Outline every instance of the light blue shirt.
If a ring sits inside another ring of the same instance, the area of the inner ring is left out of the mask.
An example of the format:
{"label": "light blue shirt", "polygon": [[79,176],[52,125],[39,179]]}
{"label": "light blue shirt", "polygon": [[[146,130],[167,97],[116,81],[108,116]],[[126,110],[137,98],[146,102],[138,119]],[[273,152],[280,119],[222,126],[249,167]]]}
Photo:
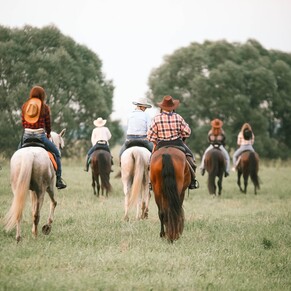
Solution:
{"label": "light blue shirt", "polygon": [[147,135],[147,132],[151,124],[151,119],[149,115],[146,112],[139,109],[135,109],[130,115],[128,119],[128,124],[127,122],[128,127],[127,131],[127,135]]}

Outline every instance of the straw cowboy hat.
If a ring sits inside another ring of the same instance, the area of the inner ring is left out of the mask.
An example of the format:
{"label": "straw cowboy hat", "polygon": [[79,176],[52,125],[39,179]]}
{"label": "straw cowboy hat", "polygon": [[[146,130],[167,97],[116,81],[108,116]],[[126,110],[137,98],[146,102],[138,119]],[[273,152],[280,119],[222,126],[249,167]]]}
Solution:
{"label": "straw cowboy hat", "polygon": [[172,96],[166,95],[168,96],[164,96],[162,102],[158,102],[157,105],[162,109],[167,111],[171,111],[176,109],[179,105],[180,101],[178,100],[173,99]]}
{"label": "straw cowboy hat", "polygon": [[219,119],[215,119],[211,121],[211,126],[214,128],[221,128],[223,126],[223,122]]}
{"label": "straw cowboy hat", "polygon": [[140,98],[136,101],[131,102],[135,105],[144,107],[149,108],[153,107],[152,106],[152,105],[148,103],[146,98]]}
{"label": "straw cowboy hat", "polygon": [[100,117],[98,118],[93,122],[96,127],[101,127],[105,125],[106,123],[108,121],[103,119]]}
{"label": "straw cowboy hat", "polygon": [[24,108],[24,119],[28,122],[33,124],[37,122],[39,118],[41,110],[42,101],[40,99],[36,98],[31,98],[25,103]]}

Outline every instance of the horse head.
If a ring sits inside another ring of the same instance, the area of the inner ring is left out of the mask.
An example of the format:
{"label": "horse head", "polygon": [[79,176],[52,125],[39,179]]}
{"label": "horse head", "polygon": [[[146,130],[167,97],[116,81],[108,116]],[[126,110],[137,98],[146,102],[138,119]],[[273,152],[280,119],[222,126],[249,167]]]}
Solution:
{"label": "horse head", "polygon": [[59,151],[60,150],[64,148],[64,141],[63,137],[66,131],[66,129],[64,129],[59,133],[57,133],[53,131],[51,133],[51,139],[54,144],[55,144]]}

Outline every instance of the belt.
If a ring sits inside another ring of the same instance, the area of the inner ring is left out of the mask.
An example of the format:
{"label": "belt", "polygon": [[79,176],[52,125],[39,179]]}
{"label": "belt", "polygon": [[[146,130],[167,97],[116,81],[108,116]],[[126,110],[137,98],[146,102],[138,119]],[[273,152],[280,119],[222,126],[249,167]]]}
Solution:
{"label": "belt", "polygon": [[44,133],[45,132],[43,128],[35,129],[26,128],[23,130],[27,133],[33,133],[37,134]]}
{"label": "belt", "polygon": [[131,134],[127,134],[127,137],[136,137],[145,138],[148,136],[146,135],[137,135]]}

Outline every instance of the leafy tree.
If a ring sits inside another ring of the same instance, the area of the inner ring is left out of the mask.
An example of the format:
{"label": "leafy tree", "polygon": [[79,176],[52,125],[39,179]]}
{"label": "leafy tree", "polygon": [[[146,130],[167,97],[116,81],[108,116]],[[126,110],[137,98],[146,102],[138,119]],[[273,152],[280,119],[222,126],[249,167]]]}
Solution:
{"label": "leafy tree", "polygon": [[37,85],[43,86],[47,94],[47,103],[51,106],[52,118],[52,127],[53,131],[59,131],[63,128],[67,128],[66,139],[67,151],[74,142],[81,139],[84,141],[84,146],[88,147],[90,143],[90,136],[94,120],[100,116],[107,119],[109,128],[115,133],[111,142],[113,146],[122,135],[122,131],[117,122],[111,122],[109,118],[112,111],[114,87],[111,80],[106,80],[102,72],[102,63],[98,56],[86,47],[75,42],[69,37],[65,36],[54,26],[48,26],[40,29],[25,25],[22,29],[13,29],[0,26],[0,106],[1,110],[0,123],[0,135],[7,137],[0,140],[0,147],[3,155],[10,155],[17,148],[22,132],[20,116],[20,108],[28,97],[32,86]]}
{"label": "leafy tree", "polygon": [[159,101],[163,96],[169,94],[183,102],[178,109],[192,129],[192,134],[188,144],[197,153],[202,154],[207,145],[207,133],[210,128],[210,121],[215,118],[221,118],[224,122],[224,126],[227,136],[227,149],[232,152],[236,147],[237,135],[243,123],[248,122],[252,125],[256,137],[255,148],[262,157],[273,158],[289,158],[291,151],[291,142],[289,138],[291,130],[291,54],[265,49],[256,41],[252,39],[243,44],[221,41],[213,42],[207,41],[202,44],[193,43],[186,47],[178,49],[171,55],[165,57],[162,65],[154,70],[149,77],[149,84],[150,90],[147,95],[155,102]]}

